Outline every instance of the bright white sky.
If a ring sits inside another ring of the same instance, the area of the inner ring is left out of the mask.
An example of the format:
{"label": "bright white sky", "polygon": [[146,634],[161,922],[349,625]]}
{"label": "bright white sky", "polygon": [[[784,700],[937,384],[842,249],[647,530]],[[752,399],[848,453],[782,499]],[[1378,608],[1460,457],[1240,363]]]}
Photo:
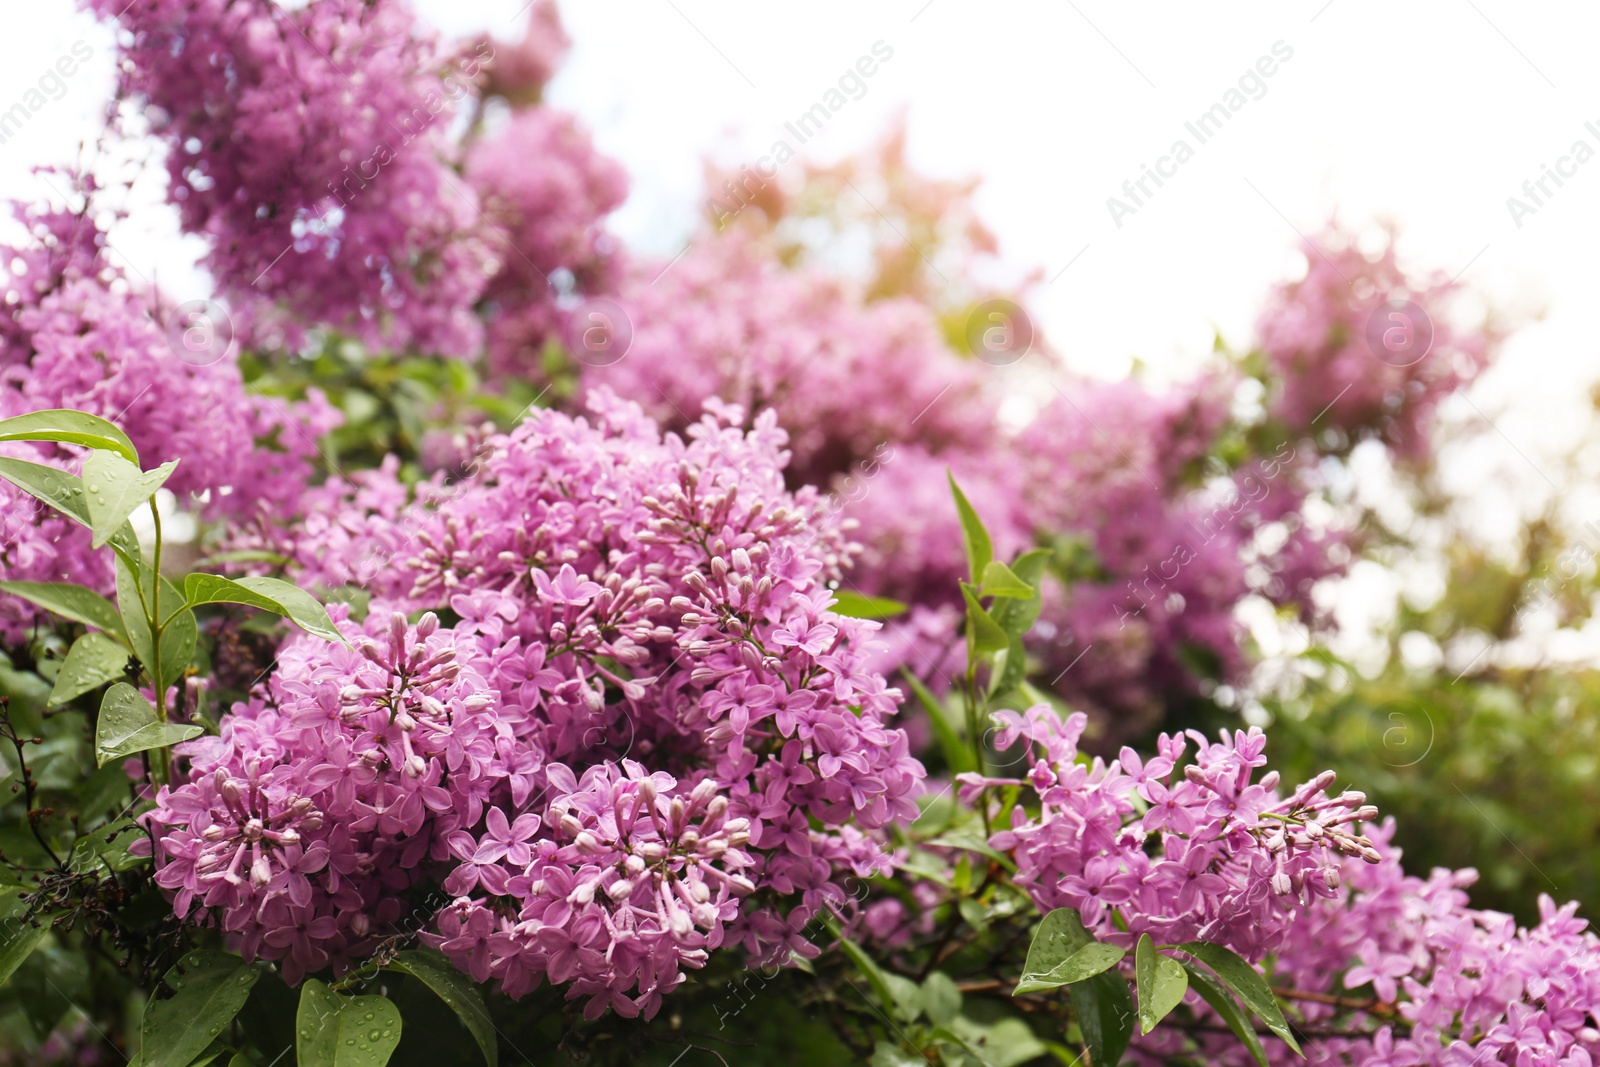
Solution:
{"label": "bright white sky", "polygon": [[[1296,230],[1310,233],[1335,206],[1350,221],[1389,217],[1403,224],[1402,250],[1415,265],[1454,272],[1507,313],[1546,312],[1522,332],[1471,398],[1505,435],[1462,469],[1463,487],[1516,486],[1532,498],[1548,489],[1539,470],[1575,439],[1599,361],[1600,159],[1581,167],[1540,211],[1516,227],[1505,201],[1582,138],[1598,150],[1600,70],[1587,52],[1600,32],[1600,8],[1568,4],[1534,8],[1501,0],[1388,3],[1375,0],[1304,0],[1228,4],[915,0],[758,5],[730,0],[569,0],[562,10],[576,48],[549,95],[555,104],[578,112],[633,176],[632,196],[614,224],[634,246],[670,255],[681,247],[699,204],[701,158],[751,163],[880,39],[895,54],[803,152],[823,161],[863,148],[909,105],[912,160],[931,173],[984,176],[980,205],[1011,264],[1062,273],[1034,301],[1045,331],[1076,367],[1105,377],[1124,373],[1136,355],[1160,374],[1181,374],[1208,350],[1213,327],[1242,346],[1265,287],[1296,268]],[[31,165],[71,158],[79,139],[93,131],[110,84],[110,35],[63,0],[39,0],[7,15],[0,41],[0,111],[11,105],[79,38],[96,50],[88,69],[0,152],[0,194],[38,195]],[[1266,85],[1140,212],[1115,226],[1105,204],[1280,40],[1294,50]],[[176,238],[166,209],[150,207],[115,240],[132,265],[173,289],[204,288],[191,266],[196,247]],[[416,0],[424,15],[448,32],[520,35],[524,0]],[[1509,514],[1509,496],[1484,511],[1486,524]]]}

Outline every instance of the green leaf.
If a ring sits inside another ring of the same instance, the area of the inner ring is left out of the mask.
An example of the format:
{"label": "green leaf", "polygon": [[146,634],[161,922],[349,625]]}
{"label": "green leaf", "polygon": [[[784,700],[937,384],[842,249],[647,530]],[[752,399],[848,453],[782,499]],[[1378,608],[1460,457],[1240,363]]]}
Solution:
{"label": "green leaf", "polygon": [[925,1014],[936,1025],[948,1025],[960,1012],[963,998],[954,980],[941,971],[933,971],[922,983],[922,1001]]}
{"label": "green leaf", "polygon": [[836,614],[848,617],[864,619],[881,619],[897,616],[907,611],[907,604],[890,598],[870,596],[853,591],[840,589],[832,591],[836,602],[831,609]]}
{"label": "green leaf", "polygon": [[1039,924],[1029,948],[1023,970],[1023,974],[1039,974],[1048,973],[1074,953],[1094,940],[1084,927],[1077,912],[1070,908],[1057,908],[1048,913]]}
{"label": "green leaf", "polygon": [[[181,678],[192,660],[198,637],[198,624],[193,612],[185,607],[170,616],[165,623],[160,640],[161,664],[161,674],[160,685],[164,688],[173,684]],[[163,605],[178,598],[181,594],[163,577]]]}
{"label": "green leaf", "polygon": [[1022,1019],[1003,1018],[990,1022],[981,1022],[962,1016],[953,1021],[949,1027],[936,1029],[933,1036],[951,1041],[964,1049],[984,1067],[1019,1067],[1047,1053],[1048,1049]]}
{"label": "green leaf", "polygon": [[960,520],[969,568],[969,578],[974,581],[978,580],[993,557],[992,541],[983,523],[957,484],[952,473],[947,475]]}
{"label": "green leaf", "polygon": [[105,866],[119,873],[150,862],[150,857],[129,854],[129,846],[145,837],[142,829],[130,818],[123,818],[98,828],[78,838],[74,845],[70,861],[72,869],[80,873],[99,871]]}
{"label": "green leaf", "polygon": [[[0,476],[86,527],[92,526],[81,478],[58,469],[25,461],[0,456]],[[108,543],[112,549],[135,564],[141,559],[139,543],[130,525],[125,523],[115,531]]]}
{"label": "green leaf", "polygon": [[1020,581],[1028,585],[1029,591],[1025,597],[998,599],[990,610],[995,620],[1014,640],[1022,637],[1031,629],[1041,609],[1042,603],[1040,590],[1046,566],[1051,556],[1048,549],[1034,549],[1017,557],[1010,566],[1011,573]]}
{"label": "green leaf", "polygon": [[1252,1011],[1262,1018],[1270,1030],[1298,1054],[1303,1055],[1266,980],[1256,968],[1227,948],[1208,942],[1189,942],[1173,946],[1204,962],[1212,969],[1225,985]]}
{"label": "green leaf", "polygon": [[201,1054],[230,1023],[242,1008],[261,972],[258,968],[227,952],[204,950],[191,953],[165,975],[165,983],[177,993],[169,999],[152,999],[146,1004],[142,1025],[142,1067],[185,1067]]}
{"label": "green leaf", "polygon": [[50,707],[61,704],[107,683],[122,678],[128,665],[129,653],[127,648],[99,632],[90,631],[84,634],[73,644],[59,670],[47,702]]}
{"label": "green leaf", "polygon": [[[1068,986],[1080,1028],[1094,1064],[1112,1067],[1119,1061],[1132,1036],[1134,1012],[1127,985],[1120,975],[1103,972]],[[1037,929],[1024,966],[1024,974],[1047,974],[1084,947],[1095,943],[1074,909],[1058,908],[1047,914]]]}
{"label": "green leaf", "polygon": [[296,1051],[299,1067],[384,1067],[399,1042],[402,1029],[400,1012],[386,997],[374,995],[347,997],[333,992],[318,979],[308,979],[303,983],[296,1019],[297,1045]]}
{"label": "green leaf", "polygon": [[95,627],[119,638],[124,638],[123,627],[116,608],[112,603],[90,589],[69,583],[56,582],[0,581],[0,590],[22,598],[44,609],[71,620]]}
{"label": "green leaf", "polygon": [[913,692],[923,706],[938,744],[952,775],[975,770],[976,764],[972,750],[963,742],[938,697],[907,668],[903,673]]}
{"label": "green leaf", "polygon": [[[890,977],[858,945],[846,938],[840,938],[840,945],[845,954],[866,978],[885,1011],[893,1014],[908,1022],[915,1019],[921,1008],[920,1003],[910,1003],[907,990],[894,988],[889,981]],[[912,992],[920,992],[914,984],[908,982]]]}
{"label": "green leaf", "polygon": [[1011,570],[1006,564],[992,559],[984,568],[980,585],[980,595],[1013,599],[1027,599],[1036,594],[1034,588]]}
{"label": "green leaf", "polygon": [[1143,1034],[1149,1034],[1160,1021],[1181,1002],[1188,987],[1188,980],[1182,965],[1172,958],[1159,954],[1149,934],[1142,934],[1136,946],[1135,959],[1138,1000],[1138,1014]]}
{"label": "green leaf", "polygon": [[84,412],[64,409],[51,409],[0,420],[0,442],[19,441],[44,441],[75,444],[113,451],[135,465],[140,460],[130,438],[112,423]]}
{"label": "green leaf", "polygon": [[[47,916],[36,918],[38,925],[23,920],[19,914],[9,917],[0,927],[0,985],[4,984],[41,944],[50,931],[50,922]],[[0,895],[15,901],[17,891],[13,890]]]}
{"label": "green leaf", "polygon": [[1183,968],[1188,978],[1190,987],[1197,991],[1245,1046],[1260,1067],[1268,1067],[1269,1062],[1256,1032],[1233,998],[1212,975],[1197,967],[1185,964]]}
{"label": "green leaf", "polygon": [[144,505],[170,476],[178,464],[177,460],[170,461],[151,471],[144,472],[135,464],[112,452],[95,451],[86,458],[83,465],[84,498],[88,512],[93,536],[92,547],[99,548],[108,541],[140,506]]}
{"label": "green leaf", "polygon": [[1084,981],[1117,965],[1126,954],[1125,950],[1116,946],[1097,942],[1091,942],[1074,952],[1046,973],[1024,973],[1011,995],[1059,989],[1061,986]]}
{"label": "green leaf", "polygon": [[334,642],[345,643],[344,638],[333,625],[325,609],[314,597],[288,582],[268,577],[244,577],[236,580],[214,575],[192,574],[185,579],[184,595],[187,603],[192,606],[208,603],[236,603],[259,608],[285,617],[309,633]]}
{"label": "green leaf", "polygon": [[162,748],[198,736],[205,731],[199,726],[159,722],[153,705],[136,689],[125,683],[116,683],[108,690],[101,704],[96,733],[96,755],[97,765],[155,748]]}
{"label": "green leaf", "polygon": [[456,1012],[476,1041],[488,1067],[497,1067],[497,1044],[495,1030],[477,987],[443,955],[431,950],[409,950],[398,953],[390,968],[412,975],[424,983],[449,1007]]}
{"label": "green leaf", "polygon": [[1068,986],[1078,1024],[1093,1064],[1117,1067],[1133,1035],[1134,1009],[1126,981],[1116,974],[1102,973],[1086,981]]}
{"label": "green leaf", "polygon": [[969,635],[978,652],[995,652],[1009,648],[1010,638],[981,605],[970,584],[963,582],[961,586],[963,597],[966,603]]}
{"label": "green leaf", "polygon": [[1026,680],[1027,666],[1027,652],[1021,635],[1012,634],[1009,638],[1008,646],[1001,657],[996,657],[1000,668],[992,673],[988,693],[988,697],[992,700],[1017,688]]}

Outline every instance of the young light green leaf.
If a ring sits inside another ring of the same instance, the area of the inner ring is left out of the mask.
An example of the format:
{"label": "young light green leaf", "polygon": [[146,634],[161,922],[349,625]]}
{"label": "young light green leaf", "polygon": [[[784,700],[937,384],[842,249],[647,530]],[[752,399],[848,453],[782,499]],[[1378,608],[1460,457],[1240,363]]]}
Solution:
{"label": "young light green leaf", "polygon": [[344,643],[344,638],[333,625],[325,609],[314,597],[288,582],[268,577],[246,577],[231,579],[216,575],[192,574],[185,579],[185,598],[190,607],[207,603],[237,603],[273,612],[288,619],[309,633],[327,640]]}
{"label": "young light green leaf", "polygon": [[1072,983],[1081,982],[1110,969],[1122,960],[1126,953],[1123,948],[1098,942],[1090,942],[1070,955],[1046,973],[1024,973],[1011,995],[1053,990]]}
{"label": "young light green leaf", "polygon": [[1188,978],[1190,988],[1194,989],[1218,1015],[1243,1044],[1260,1067],[1269,1067],[1269,1062],[1257,1034],[1235,1000],[1211,974],[1192,965],[1184,964],[1183,968]]}
{"label": "young light green leaf", "polygon": [[972,750],[961,739],[938,697],[907,668],[903,673],[909,685],[923,707],[934,735],[951,773],[956,774],[975,770],[976,766]]}
{"label": "young light green leaf", "polygon": [[399,1009],[386,997],[374,995],[347,997],[332,991],[318,979],[307,979],[302,986],[296,1021],[298,1067],[384,1067],[400,1041],[402,1025]]}
{"label": "young light green leaf", "polygon": [[1174,946],[1208,965],[1229,989],[1252,1011],[1262,1018],[1270,1030],[1298,1054],[1303,1054],[1266,980],[1255,967],[1225,947],[1208,942],[1189,942]]}
{"label": "young light green leaf", "polygon": [[115,606],[94,591],[70,583],[54,582],[0,581],[0,590],[25,599],[38,606],[70,620],[95,627],[120,639],[125,639],[122,623]]}
{"label": "young light green leaf", "polygon": [[17,441],[44,441],[75,444],[113,451],[136,465],[140,458],[131,441],[123,431],[104,419],[79,411],[64,409],[53,409],[29,413],[0,421],[0,442]]}
{"label": "young light green leaf", "polygon": [[1032,597],[1035,592],[1034,588],[1018,576],[1005,563],[992,559],[984,568],[980,585],[980,595],[1013,599],[1026,599]]}
{"label": "young light green leaf", "polygon": [[[86,527],[92,526],[81,478],[55,468],[0,456],[0,476]],[[108,542],[113,550],[136,565],[140,560],[140,546],[130,524],[125,523],[113,532]]]}
{"label": "young light green leaf", "polygon": [[496,1032],[477,987],[443,955],[431,950],[408,950],[398,953],[390,968],[414,976],[425,984],[450,1008],[455,1011],[472,1035],[484,1057],[487,1067],[497,1067],[497,1047]]}
{"label": "young light green leaf", "polygon": [[1008,648],[1010,639],[979,602],[971,585],[963,582],[961,586],[967,609],[967,619],[970,635],[978,652],[994,652]]}
{"label": "young light green leaf", "polygon": [[968,563],[970,580],[978,581],[993,557],[992,541],[983,523],[957,484],[952,474],[947,474],[949,483],[959,516]]}
{"label": "young light green leaf", "polygon": [[93,536],[92,547],[99,548],[111,538],[140,506],[144,505],[170,476],[178,464],[176,459],[146,473],[116,453],[96,450],[83,461],[84,496]]}
{"label": "young light green leaf", "polygon": [[1011,574],[1029,587],[1029,593],[1015,598],[998,598],[992,607],[991,614],[1003,630],[1015,640],[1025,636],[1036,620],[1042,605],[1040,590],[1045,567],[1051,555],[1047,549],[1034,549],[1017,557],[1010,566]]}
{"label": "young light green leaf", "polygon": [[122,678],[128,665],[129,653],[127,648],[99,632],[92,631],[84,634],[73,644],[59,670],[47,702],[49,706],[59,705],[109,682]]}
{"label": "young light green leaf", "polygon": [[903,602],[889,598],[870,596],[850,590],[839,589],[832,592],[836,602],[831,610],[837,614],[848,617],[864,619],[880,619],[893,617],[904,613],[908,606]]}
{"label": "young light green leaf", "polygon": [[160,722],[152,705],[138,690],[128,684],[119,682],[113,685],[102,700],[96,732],[96,753],[97,765],[155,748],[161,748],[201,735],[202,727]]}
{"label": "young light green leaf", "polygon": [[1175,960],[1157,952],[1149,934],[1142,934],[1136,946],[1135,961],[1139,1020],[1144,1034],[1150,1033],[1162,1019],[1180,1003],[1188,987],[1187,976],[1182,966]]}
{"label": "young light green leaf", "polygon": [[187,1067],[229,1025],[243,1006],[262,971],[231,953],[203,950],[191,953],[165,975],[165,983],[177,992],[172,998],[148,1001],[141,1024],[143,1067]]}

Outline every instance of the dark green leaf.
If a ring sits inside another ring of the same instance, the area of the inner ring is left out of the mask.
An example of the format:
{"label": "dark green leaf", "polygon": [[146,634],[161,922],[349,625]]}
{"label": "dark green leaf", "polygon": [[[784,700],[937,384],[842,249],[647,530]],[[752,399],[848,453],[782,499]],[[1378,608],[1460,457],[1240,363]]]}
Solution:
{"label": "dark green leaf", "polygon": [[83,412],[64,409],[51,409],[0,420],[0,442],[15,441],[44,441],[76,444],[115,452],[136,465],[140,459],[128,436],[108,421]]}
{"label": "dark green leaf", "polygon": [[[49,933],[50,923],[48,916],[39,917],[33,921],[24,920],[17,908],[17,913],[9,916],[0,926],[0,985],[4,984],[40,945]],[[0,899],[4,899],[8,904],[14,904],[17,898],[17,891],[13,889],[0,893]]]}
{"label": "dark green leaf", "polygon": [[1134,1008],[1127,983],[1119,974],[1101,973],[1085,981],[1068,985],[1078,1023],[1093,1064],[1114,1067],[1119,1063],[1132,1037],[1134,1025]]}
{"label": "dark green leaf", "polygon": [[333,992],[318,979],[308,979],[303,983],[296,1019],[298,1067],[384,1067],[400,1040],[402,1025],[398,1009],[385,997],[374,995],[347,997]]}
{"label": "dark green leaf", "polygon": [[92,547],[99,548],[112,537],[138,508],[145,504],[170,476],[178,464],[177,460],[170,461],[151,471],[145,472],[119,455],[106,451],[95,451],[86,458],[83,465],[84,495],[93,536]]}
{"label": "dark green leaf", "polygon": [[969,580],[978,581],[993,557],[992,541],[983,523],[955,481],[953,474],[947,475],[960,520],[969,568]]}
{"label": "dark green leaf", "polygon": [[58,672],[47,704],[53,706],[63,703],[92,690],[103,684],[122,678],[128,665],[129,653],[126,647],[98,632],[91,632],[82,635],[72,646]]}
{"label": "dark green leaf", "polygon": [[1212,969],[1226,986],[1252,1011],[1262,1018],[1270,1030],[1287,1044],[1297,1053],[1301,1051],[1266,980],[1256,968],[1227,948],[1208,942],[1189,942],[1174,946],[1203,962]]}
{"label": "dark green leaf", "polygon": [[202,727],[159,722],[153,705],[136,689],[125,683],[116,683],[107,692],[102,702],[96,732],[96,761],[102,766],[109,761],[151,749],[164,747],[201,735]]}
{"label": "dark green leaf", "polygon": [[1184,969],[1189,981],[1189,986],[1197,991],[1245,1046],[1260,1067],[1268,1067],[1269,1062],[1257,1034],[1235,1000],[1211,974],[1197,967],[1185,964]]}
{"label": "dark green leaf", "polygon": [[129,855],[129,845],[144,838],[143,832],[133,820],[124,818],[108,824],[78,838],[74,845],[71,861],[72,868],[80,873],[102,872],[106,866],[117,873],[151,862],[148,856]]}
{"label": "dark green leaf", "polygon": [[893,617],[904,613],[907,609],[907,604],[890,598],[870,596],[853,591],[840,589],[832,592],[836,602],[831,610],[842,616],[864,619],[880,619]]}
{"label": "dark green leaf", "polygon": [[1184,969],[1176,960],[1158,953],[1149,934],[1141,934],[1136,947],[1136,979],[1138,995],[1138,1013],[1143,1033],[1149,1034],[1162,1019],[1181,1002],[1189,985]]}
{"label": "dark green leaf", "polygon": [[177,993],[169,999],[148,1001],[143,1016],[141,1063],[146,1067],[185,1067],[201,1054],[232,1021],[243,1006],[261,972],[259,968],[225,952],[204,950],[193,952],[165,975],[165,983]]}
{"label": "dark green leaf", "polygon": [[1089,942],[1045,973],[1025,972],[1013,992],[1013,996],[1034,992],[1053,990],[1072,983],[1081,982],[1104,972],[1117,965],[1127,953],[1123,948],[1098,942]]}
{"label": "dark green leaf", "polygon": [[497,1067],[497,1044],[495,1030],[477,987],[442,954],[429,950],[409,950],[398,953],[390,968],[412,975],[423,982],[450,1008],[458,1015],[476,1041],[488,1067]]}
{"label": "dark green leaf", "polygon": [[333,625],[323,606],[309,594],[288,582],[268,577],[244,577],[236,580],[214,575],[192,574],[185,579],[184,597],[190,606],[208,603],[236,603],[263,609],[283,616],[310,633],[343,644],[344,639]]}
{"label": "dark green leaf", "polygon": [[95,627],[120,638],[125,634],[116,607],[97,593],[82,586],[61,582],[0,581],[0,590],[25,599],[44,609],[71,620]]}

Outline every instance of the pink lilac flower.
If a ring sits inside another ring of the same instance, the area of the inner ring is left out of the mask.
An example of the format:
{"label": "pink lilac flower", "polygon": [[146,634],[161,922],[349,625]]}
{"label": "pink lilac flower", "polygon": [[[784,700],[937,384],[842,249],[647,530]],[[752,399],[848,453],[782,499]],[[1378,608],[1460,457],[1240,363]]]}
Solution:
{"label": "pink lilac flower", "polygon": [[[335,969],[351,966],[402,918],[418,878],[436,879],[452,897],[428,937],[464,969],[519,996],[548,980],[586,1002],[586,1013],[646,1014],[718,945],[740,945],[754,962],[783,961],[812,917],[843,899],[842,878],[889,870],[883,828],[918,814],[912,798],[923,775],[904,734],[888,725],[901,695],[866,667],[877,624],[833,615],[829,587],[853,551],[814,490],[783,487],[784,436],[769,413],[744,426],[738,408],[719,408],[681,436],[663,435],[637,407],[598,396],[591,421],[543,411],[487,445],[474,474],[441,496],[399,506],[385,493],[360,529],[393,528],[346,546],[381,546],[387,562],[372,572],[350,557],[322,567],[372,575],[374,609],[360,628],[339,616],[352,648],[303,637],[289,641],[264,689],[226,716],[221,735],[184,745],[189,779],[161,793],[151,817],[161,881],[186,914],[202,907],[247,955],[280,960],[292,980],[318,965],[304,931],[337,929],[315,941]],[[251,782],[263,800],[242,816],[227,804],[232,781]],[[286,842],[277,821],[286,810],[301,819]],[[446,608],[460,621],[445,627],[429,609]],[[253,873],[227,878],[233,855]]]}

